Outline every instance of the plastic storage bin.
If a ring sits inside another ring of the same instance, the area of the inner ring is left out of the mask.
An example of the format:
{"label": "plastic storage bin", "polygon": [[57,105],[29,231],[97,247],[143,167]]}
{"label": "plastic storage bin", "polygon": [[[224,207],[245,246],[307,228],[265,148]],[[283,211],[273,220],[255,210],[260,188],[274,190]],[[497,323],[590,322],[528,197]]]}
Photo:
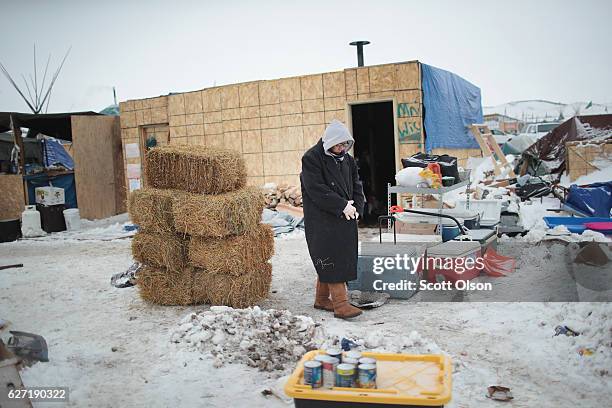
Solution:
{"label": "plastic storage bin", "polygon": [[[481,213],[480,226],[488,228],[497,225],[500,221],[500,217],[502,204],[502,200],[478,200],[470,199],[469,204],[470,208],[468,209],[477,211]],[[466,209],[467,203],[467,199],[456,199],[456,208]]]}
{"label": "plastic storage bin", "polygon": [[[410,257],[417,257],[420,253],[419,245],[400,243],[396,245],[392,243],[362,242],[358,258],[357,271],[357,279],[353,281],[348,281],[348,289],[372,292],[381,292],[388,293],[391,298],[410,299],[416,292],[416,290],[410,290],[406,287],[408,282],[414,282],[418,287],[419,275],[411,267],[407,269],[397,269],[395,264],[392,269],[385,269],[383,273],[376,273],[374,264],[376,258],[394,258],[398,255],[403,258],[404,254]],[[382,290],[384,284],[394,284],[393,290],[390,290],[388,285]],[[382,268],[382,265],[377,266]]]}
{"label": "plastic storage bin", "polygon": [[549,228],[554,228],[560,225],[564,225],[570,232],[580,234],[587,228],[585,225],[586,223],[603,222],[609,222],[611,218],[593,217],[542,217]]}
{"label": "plastic storage bin", "polygon": [[366,408],[421,407],[442,407],[451,400],[452,388],[452,366],[450,358],[443,355],[417,355],[362,352],[363,357],[371,357],[377,359],[377,372],[376,389],[334,387],[329,389],[325,388],[313,388],[303,383],[303,365],[305,361],[311,360],[318,354],[323,354],[324,350],[315,350],[305,354],[300,361],[285,385],[285,393],[294,399],[295,408],[335,408],[362,407]]}

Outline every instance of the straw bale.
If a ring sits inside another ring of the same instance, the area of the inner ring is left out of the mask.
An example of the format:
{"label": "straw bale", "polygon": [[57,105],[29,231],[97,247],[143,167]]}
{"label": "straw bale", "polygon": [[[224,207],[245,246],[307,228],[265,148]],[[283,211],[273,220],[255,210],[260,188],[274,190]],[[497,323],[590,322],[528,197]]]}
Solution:
{"label": "straw bale", "polygon": [[203,272],[194,279],[194,286],[201,284],[206,286],[208,293],[208,300],[213,305],[224,305],[236,308],[244,308],[254,305],[267,297],[270,287],[272,276],[272,266],[269,262],[264,262],[247,273],[237,277],[220,273]]}
{"label": "straw bale", "polygon": [[192,292],[194,268],[188,268],[178,271],[169,271],[165,269],[148,266],[145,265],[138,271],[136,280],[140,295],[145,300],[152,303],[163,305],[186,305],[193,304]]}
{"label": "straw bale", "polygon": [[128,201],[128,210],[131,221],[150,232],[165,233],[173,233],[175,230],[172,209],[172,200],[173,196],[185,194],[177,191],[151,188],[143,188],[130,193]]}
{"label": "straw bale", "polygon": [[245,186],[247,173],[244,161],[240,153],[236,151],[223,149],[214,149],[196,145],[169,145],[151,149],[146,156],[145,176],[148,185],[156,188],[169,189],[176,189],[193,193],[217,194],[238,189]]}
{"label": "straw bale", "polygon": [[240,235],[254,229],[259,224],[264,205],[264,198],[261,190],[256,187],[250,186],[234,191],[216,195],[188,194],[174,199],[172,207],[175,223],[175,227],[178,232],[196,236],[215,237],[222,237],[232,235]]}
{"label": "straw bale", "polygon": [[187,266],[187,253],[188,237],[183,237],[176,234],[166,233],[163,234],[151,233],[144,231],[140,231],[133,237],[132,244],[132,253],[135,260],[146,265],[161,267],[174,271],[179,271]]}
{"label": "straw bale", "polygon": [[213,273],[222,273],[234,276],[239,276],[247,273],[272,257],[274,250],[274,238],[272,228],[265,224],[259,224],[256,228],[242,235],[232,236],[225,238],[193,237],[190,241],[188,247],[188,257],[191,265],[205,269]]}

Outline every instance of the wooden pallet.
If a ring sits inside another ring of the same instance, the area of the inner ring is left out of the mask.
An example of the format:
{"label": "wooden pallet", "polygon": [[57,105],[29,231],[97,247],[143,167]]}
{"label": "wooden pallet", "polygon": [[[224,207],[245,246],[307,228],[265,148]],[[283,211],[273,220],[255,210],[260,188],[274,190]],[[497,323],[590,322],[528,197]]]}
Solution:
{"label": "wooden pallet", "polygon": [[513,178],[516,176],[511,164],[507,161],[504,155],[491,132],[486,124],[472,124],[471,127],[472,132],[479,145],[484,157],[491,157],[493,162],[495,175],[498,176],[505,173],[508,177]]}

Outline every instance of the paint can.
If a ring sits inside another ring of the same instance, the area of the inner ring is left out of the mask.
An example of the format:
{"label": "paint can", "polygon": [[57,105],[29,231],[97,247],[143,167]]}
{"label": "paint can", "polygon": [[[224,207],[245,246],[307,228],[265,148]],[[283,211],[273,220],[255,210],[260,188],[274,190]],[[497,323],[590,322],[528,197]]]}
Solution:
{"label": "paint can", "polygon": [[339,349],[335,349],[331,348],[326,350],[326,354],[329,356],[336,358],[340,361],[342,357],[342,351]]}
{"label": "paint can", "polygon": [[306,361],[304,364],[304,385],[310,385],[314,388],[320,388],[322,385],[322,366],[321,362],[317,361]]}
{"label": "paint can", "polygon": [[358,384],[359,388],[364,388],[371,389],[376,388],[376,365],[370,364],[360,364],[358,367]]}
{"label": "paint can", "polygon": [[376,365],[377,363],[376,359],[369,357],[363,357],[359,359],[359,364],[369,364]]}
{"label": "paint can", "polygon": [[338,365],[336,371],[337,372],[336,385],[337,387],[354,388],[355,386],[355,378],[356,368],[354,365],[348,364],[343,363]]}
{"label": "paint can", "polygon": [[339,364],[339,359],[329,356],[324,356],[325,358],[321,360],[322,368],[322,388],[331,388],[335,386],[336,380],[336,368]]}
{"label": "paint can", "polygon": [[344,362],[345,357],[350,359],[359,360],[361,357],[362,359],[362,353],[356,350],[350,350],[344,354],[344,356],[342,360]]}

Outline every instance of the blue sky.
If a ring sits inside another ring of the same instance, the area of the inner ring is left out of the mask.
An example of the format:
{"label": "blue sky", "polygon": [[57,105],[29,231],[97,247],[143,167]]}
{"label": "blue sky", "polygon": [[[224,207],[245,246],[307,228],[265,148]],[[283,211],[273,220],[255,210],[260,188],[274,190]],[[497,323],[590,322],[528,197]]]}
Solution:
{"label": "blue sky", "polygon": [[[482,89],[483,104],[492,105],[521,99],[546,99],[565,103],[583,100],[612,103],[612,55],[609,44],[612,37],[612,1],[310,1],[302,3],[282,1],[72,1],[5,1],[2,6],[3,34],[0,44],[0,59],[23,87],[20,75],[32,73],[32,47],[36,42],[39,66],[42,71],[48,54],[52,54],[51,67],[55,67],[70,45],[72,50],[52,94],[49,111],[99,110],[112,103],[112,86],[116,87],[119,101],[232,83],[338,70],[356,65],[355,48],[347,45],[352,40],[366,39],[373,43],[365,48],[365,65],[412,60],[418,60],[459,74]],[[0,111],[28,111],[25,104],[4,78],[0,76]]]}

